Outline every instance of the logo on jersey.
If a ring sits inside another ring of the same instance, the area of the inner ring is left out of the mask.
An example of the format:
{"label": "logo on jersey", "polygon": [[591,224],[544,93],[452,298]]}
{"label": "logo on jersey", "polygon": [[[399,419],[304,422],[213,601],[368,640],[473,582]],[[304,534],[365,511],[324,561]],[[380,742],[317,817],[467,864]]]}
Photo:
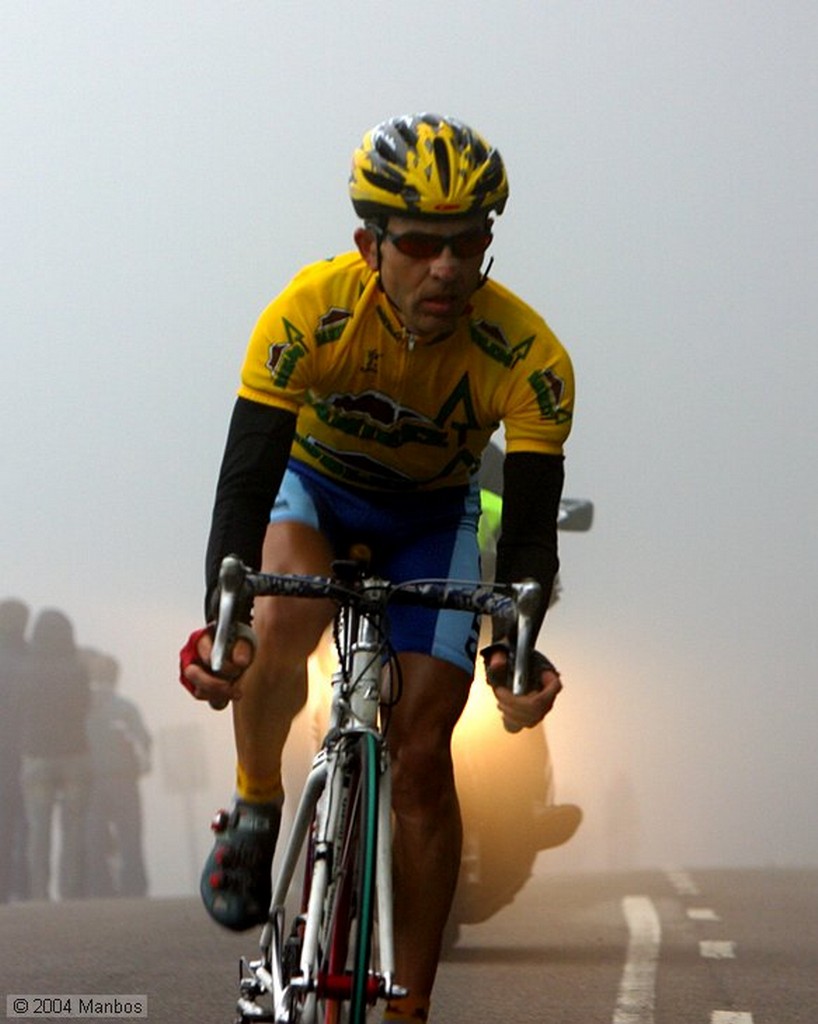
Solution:
{"label": "logo on jersey", "polygon": [[368,374],[377,373],[380,356],[380,353],[375,349],[368,349],[366,355],[365,362],[360,367],[360,372]]}
{"label": "logo on jersey", "polygon": [[339,340],[352,316],[352,311],[337,307],[332,307],[319,318],[318,325],[315,334],[315,339],[318,346]]}
{"label": "logo on jersey", "polygon": [[314,436],[296,433],[295,442],[330,473],[338,478],[365,486],[374,486],[391,490],[409,490],[416,489],[418,483],[408,475],[393,468],[365,453],[341,450],[328,445]]}
{"label": "logo on jersey", "polygon": [[385,461],[378,458],[378,448],[394,450],[404,445],[416,445],[436,449],[446,461],[436,467],[428,480],[445,479],[458,474],[465,468],[467,475],[476,470],[478,459],[469,449],[468,436],[471,431],[480,429],[474,409],[468,375],[464,374],[432,416],[403,405],[387,394],[371,389],[358,393],[334,393],[311,403],[312,410],[321,422],[349,438],[366,442],[370,448],[369,452],[355,451],[308,433],[296,435],[298,444],[331,474],[364,486],[386,487],[391,490],[404,488],[415,489],[421,481],[391,465],[391,456],[385,456]]}
{"label": "logo on jersey", "polygon": [[396,448],[408,442],[437,446],[446,446],[446,434],[429,418],[408,407],[401,405],[389,396],[374,390],[370,390],[357,394],[331,394],[313,404],[319,418],[328,425],[349,435],[373,441],[391,448]]}
{"label": "logo on jersey", "polygon": [[571,411],[560,408],[566,389],[565,381],[549,368],[544,370],[534,371],[527,379],[535,394],[542,418],[559,423],[564,423],[571,419]]}
{"label": "logo on jersey", "polygon": [[286,387],[298,362],[306,353],[303,333],[285,318],[281,318],[287,340],[283,342],[272,343],[268,349],[268,357],[265,365],[268,370],[275,385],[281,387]]}
{"label": "logo on jersey", "polygon": [[470,321],[471,340],[489,357],[510,369],[527,356],[534,341],[533,335],[513,346],[499,325],[483,319]]}

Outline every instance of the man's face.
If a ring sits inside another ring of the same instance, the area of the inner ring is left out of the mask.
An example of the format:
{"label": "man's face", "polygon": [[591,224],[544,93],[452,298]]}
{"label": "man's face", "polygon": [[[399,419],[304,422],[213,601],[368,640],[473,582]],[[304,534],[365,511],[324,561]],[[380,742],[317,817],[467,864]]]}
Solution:
{"label": "man's face", "polygon": [[[472,255],[457,255],[453,250],[459,248],[458,242],[447,244],[440,253],[417,257],[399,251],[400,236],[408,233],[446,237],[465,235],[467,244],[488,230],[485,214],[475,214],[469,216],[438,221],[426,221],[396,216],[390,216],[381,245],[380,276],[385,293],[397,308],[407,329],[420,336],[433,336],[453,330],[459,317],[463,315],[480,280],[484,251]],[[377,239],[371,231],[361,227],[355,234],[355,240],[362,255],[371,269],[378,270]]]}

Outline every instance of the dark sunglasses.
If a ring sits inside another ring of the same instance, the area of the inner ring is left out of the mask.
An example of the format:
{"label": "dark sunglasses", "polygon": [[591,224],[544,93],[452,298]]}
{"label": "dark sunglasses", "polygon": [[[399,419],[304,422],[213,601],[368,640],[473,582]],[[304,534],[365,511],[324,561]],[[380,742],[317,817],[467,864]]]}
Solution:
{"label": "dark sunglasses", "polygon": [[411,231],[400,234],[385,232],[383,236],[389,240],[401,254],[416,259],[427,259],[439,256],[447,246],[456,258],[471,258],[484,253],[492,242],[493,236],[490,231],[481,228],[466,231],[452,235],[440,235],[416,231]]}

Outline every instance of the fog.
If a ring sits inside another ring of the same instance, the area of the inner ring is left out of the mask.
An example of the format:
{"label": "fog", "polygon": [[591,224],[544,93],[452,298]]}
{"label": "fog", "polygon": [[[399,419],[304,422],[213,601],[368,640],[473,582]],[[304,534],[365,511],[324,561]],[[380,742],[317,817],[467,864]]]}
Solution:
{"label": "fog", "polygon": [[818,364],[814,307],[818,264],[818,7],[809,3],[639,2],[375,3],[257,2],[6,2],[0,5],[2,128],[2,567],[0,594],[69,613],[81,643],[112,652],[123,661],[122,692],[138,702],[157,743],[154,773],[144,783],[149,870],[155,895],[189,891],[208,841],[207,818],[231,794],[232,755],[230,719],[193,703],[175,680],[178,647],[202,616],[203,557],[215,480],[246,341],[258,313],[303,263],[349,248],[356,221],[345,193],[350,154],[367,127],[393,114],[426,109],[454,114],[478,127],[501,151],[509,168],[512,200],[496,227],[492,275],[538,307],[573,355],[579,388],[574,430],[567,446],[567,495],[595,502],[594,528],[561,539],[563,596],[547,620],[547,648],[567,686],[549,723],[558,798],[582,805],[586,821],[570,845],[541,857],[544,870],[591,869],[612,865],[796,865],[817,863],[818,633],[815,610],[818,569]]}

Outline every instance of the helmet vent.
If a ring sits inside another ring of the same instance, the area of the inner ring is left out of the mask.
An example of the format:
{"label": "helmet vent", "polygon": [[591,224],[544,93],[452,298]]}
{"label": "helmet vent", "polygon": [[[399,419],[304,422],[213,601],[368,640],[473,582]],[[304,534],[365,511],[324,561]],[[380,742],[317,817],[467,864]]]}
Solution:
{"label": "helmet vent", "polygon": [[434,141],[434,154],[442,191],[444,195],[449,195],[451,190],[451,167],[448,148],[444,139],[437,137]]}
{"label": "helmet vent", "polygon": [[390,177],[385,174],[380,174],[365,170],[362,174],[368,182],[374,187],[399,196],[403,192],[405,185],[404,180],[400,177],[396,176]]}
{"label": "helmet vent", "polygon": [[404,142],[407,150],[412,149],[417,146],[419,139],[418,134],[414,127],[414,118],[406,117],[396,119],[395,126],[395,134],[399,135]]}

